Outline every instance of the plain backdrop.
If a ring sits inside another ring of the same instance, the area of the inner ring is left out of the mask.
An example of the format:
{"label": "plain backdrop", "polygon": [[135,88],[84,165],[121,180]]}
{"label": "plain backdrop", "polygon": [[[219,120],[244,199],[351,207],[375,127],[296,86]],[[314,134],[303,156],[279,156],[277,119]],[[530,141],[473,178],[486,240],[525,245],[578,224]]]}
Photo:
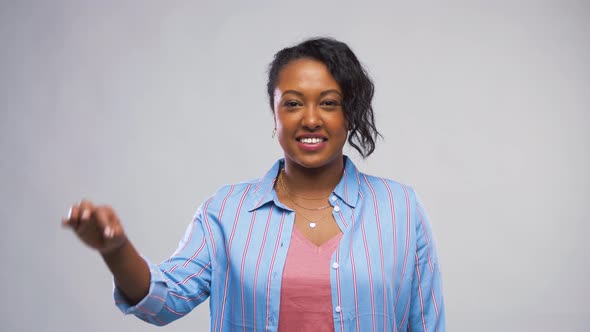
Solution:
{"label": "plain backdrop", "polygon": [[[0,1],[0,218],[2,222],[0,331],[155,331],[159,329],[118,311],[111,298],[112,280],[100,257],[59,226],[69,206],[84,197],[116,208],[131,239],[144,255],[157,263],[171,255],[198,205],[223,184],[259,177],[283,154],[271,134],[273,124],[265,90],[267,66],[275,52],[311,36],[331,36],[348,43],[369,71],[376,85],[375,108],[377,124],[384,137],[371,157],[363,161],[353,150],[346,150],[362,171],[410,184],[421,195],[432,221],[442,265],[448,331],[590,331],[590,225],[590,130],[590,1],[452,1],[408,2],[238,1],[214,4],[208,1]],[[167,331],[209,331],[208,301],[187,317],[163,329]]]}

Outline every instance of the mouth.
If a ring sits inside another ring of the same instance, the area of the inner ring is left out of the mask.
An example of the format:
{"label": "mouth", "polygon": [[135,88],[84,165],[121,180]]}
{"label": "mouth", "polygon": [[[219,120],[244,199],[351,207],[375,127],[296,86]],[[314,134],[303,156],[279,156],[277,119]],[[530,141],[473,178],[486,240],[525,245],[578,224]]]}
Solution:
{"label": "mouth", "polygon": [[295,139],[299,142],[305,144],[311,144],[309,145],[319,144],[324,142],[327,141],[327,138],[319,137],[302,137]]}
{"label": "mouth", "polygon": [[314,153],[323,150],[327,145],[328,138],[320,135],[310,136],[312,135],[301,136],[296,138],[297,143],[300,149],[307,152]]}

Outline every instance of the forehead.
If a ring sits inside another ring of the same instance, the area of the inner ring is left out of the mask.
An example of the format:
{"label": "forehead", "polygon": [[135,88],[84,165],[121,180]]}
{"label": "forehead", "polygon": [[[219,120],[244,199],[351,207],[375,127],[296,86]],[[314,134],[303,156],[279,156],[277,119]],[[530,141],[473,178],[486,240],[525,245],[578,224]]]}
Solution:
{"label": "forehead", "polygon": [[279,79],[276,89],[281,91],[290,90],[296,90],[302,92],[320,92],[326,90],[334,89],[340,92],[340,87],[328,70],[325,64],[317,60],[309,59],[300,59],[292,61],[283,67],[279,74]]}

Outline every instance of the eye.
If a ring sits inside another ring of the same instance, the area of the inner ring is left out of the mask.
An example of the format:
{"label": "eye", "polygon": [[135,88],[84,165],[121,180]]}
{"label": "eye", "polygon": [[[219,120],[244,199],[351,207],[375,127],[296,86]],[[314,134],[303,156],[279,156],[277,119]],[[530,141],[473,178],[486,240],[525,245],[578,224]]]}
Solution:
{"label": "eye", "polygon": [[321,102],[322,107],[326,108],[327,109],[334,109],[340,106],[340,104],[338,101],[329,99]]}
{"label": "eye", "polygon": [[293,100],[288,100],[284,102],[283,101],[283,106],[287,108],[295,108],[301,106],[301,103],[299,101]]}

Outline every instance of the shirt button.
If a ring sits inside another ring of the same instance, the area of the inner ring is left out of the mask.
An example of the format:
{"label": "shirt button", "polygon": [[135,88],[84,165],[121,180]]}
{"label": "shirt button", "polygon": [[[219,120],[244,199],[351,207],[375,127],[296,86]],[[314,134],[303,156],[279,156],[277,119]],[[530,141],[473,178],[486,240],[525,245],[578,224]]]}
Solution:
{"label": "shirt button", "polygon": [[334,206],[333,210],[336,212],[339,212],[340,211],[340,207],[338,206]]}
{"label": "shirt button", "polygon": [[335,311],[338,313],[342,312],[341,311],[341,307],[340,306],[336,306]]}
{"label": "shirt button", "polygon": [[331,196],[331,200],[334,201],[336,201],[337,197],[335,196]]}
{"label": "shirt button", "polygon": [[335,261],[332,265],[333,270],[334,269],[338,269],[339,268],[339,264],[336,262]]}

